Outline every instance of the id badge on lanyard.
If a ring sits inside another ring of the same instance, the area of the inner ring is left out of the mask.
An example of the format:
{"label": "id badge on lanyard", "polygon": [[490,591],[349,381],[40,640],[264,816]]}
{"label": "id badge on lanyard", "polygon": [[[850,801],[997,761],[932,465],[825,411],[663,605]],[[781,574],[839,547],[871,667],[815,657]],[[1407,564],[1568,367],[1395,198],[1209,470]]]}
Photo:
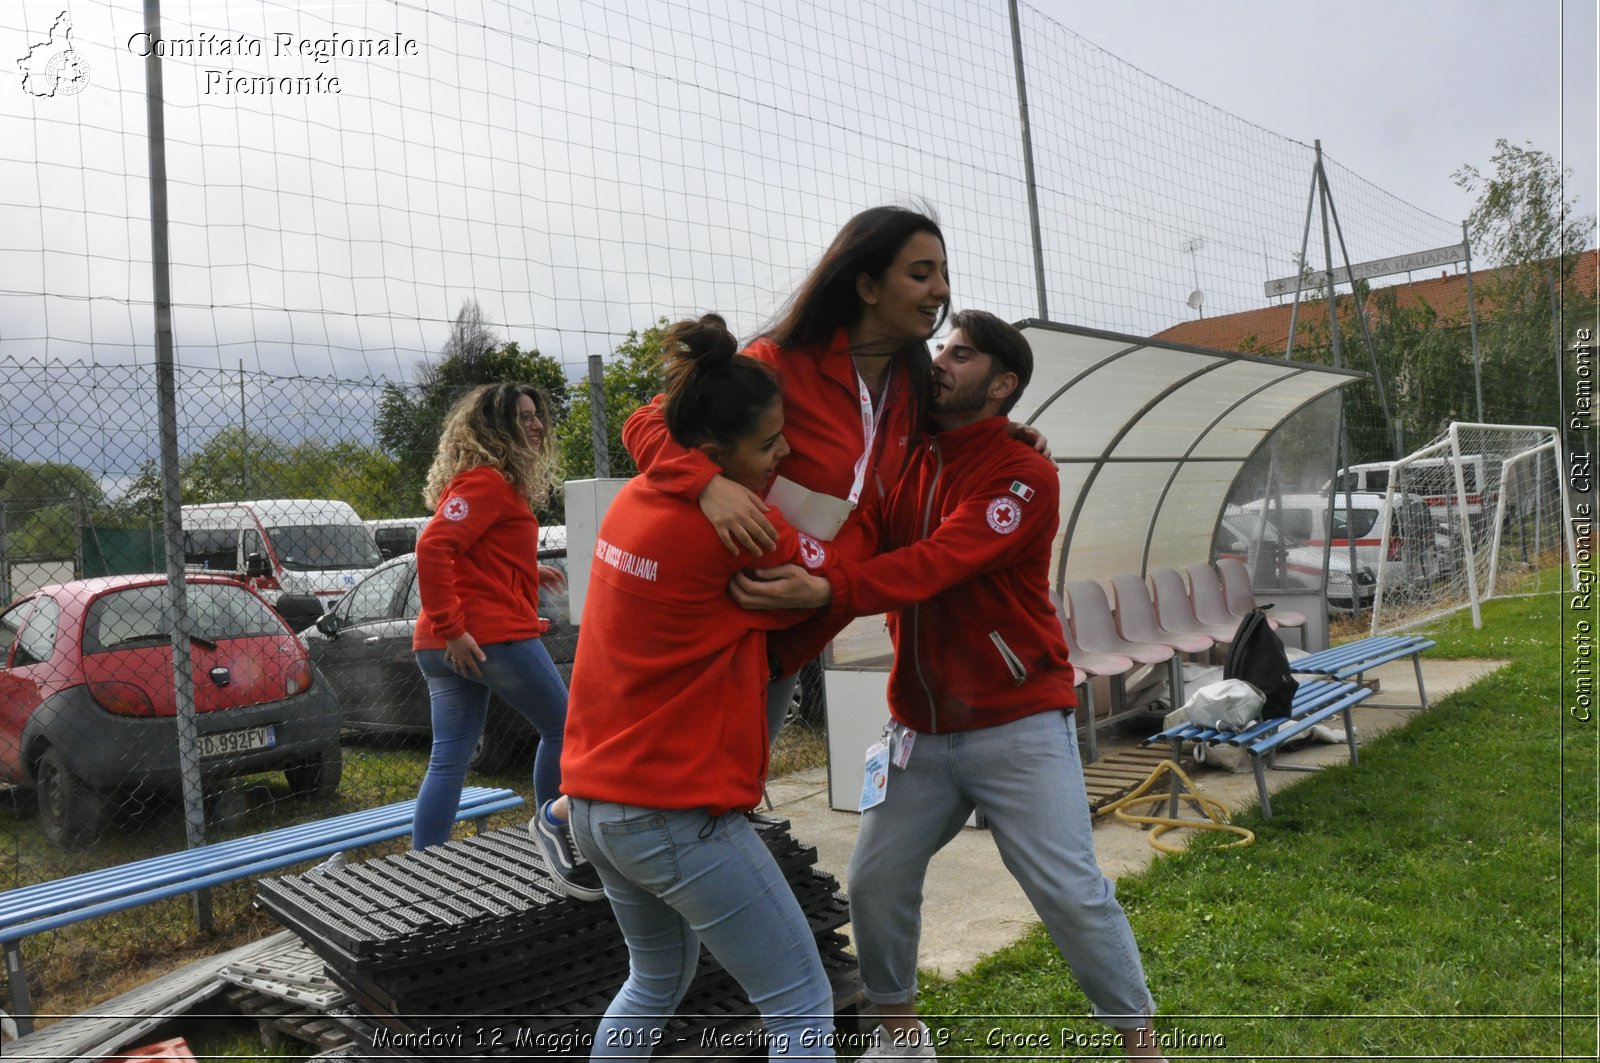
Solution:
{"label": "id badge on lanyard", "polygon": [[875,409],[862,377],[856,374],[863,429],[863,451],[854,468],[854,478],[849,497],[842,499],[806,488],[783,476],[776,477],[765,499],[780,510],[790,525],[822,541],[832,541],[858,504],[872,465],[877,434],[881,426],[887,401],[888,386]]}

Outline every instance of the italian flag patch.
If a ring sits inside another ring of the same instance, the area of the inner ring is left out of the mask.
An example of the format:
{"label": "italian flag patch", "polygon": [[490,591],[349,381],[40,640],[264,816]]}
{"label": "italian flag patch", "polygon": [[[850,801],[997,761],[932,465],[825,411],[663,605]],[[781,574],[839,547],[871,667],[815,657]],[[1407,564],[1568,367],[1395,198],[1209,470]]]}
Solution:
{"label": "italian flag patch", "polygon": [[1014,481],[1010,484],[1009,491],[1024,501],[1031,500],[1035,493],[1032,487],[1019,481]]}

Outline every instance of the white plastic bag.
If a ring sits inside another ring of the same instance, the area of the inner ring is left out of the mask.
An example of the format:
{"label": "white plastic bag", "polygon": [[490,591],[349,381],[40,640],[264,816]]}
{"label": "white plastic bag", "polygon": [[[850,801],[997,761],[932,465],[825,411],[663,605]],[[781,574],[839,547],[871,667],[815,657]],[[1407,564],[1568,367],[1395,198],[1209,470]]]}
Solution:
{"label": "white plastic bag", "polygon": [[1238,731],[1259,720],[1265,701],[1263,693],[1250,683],[1237,679],[1227,679],[1200,687],[1183,706],[1184,717],[1191,723],[1220,730]]}

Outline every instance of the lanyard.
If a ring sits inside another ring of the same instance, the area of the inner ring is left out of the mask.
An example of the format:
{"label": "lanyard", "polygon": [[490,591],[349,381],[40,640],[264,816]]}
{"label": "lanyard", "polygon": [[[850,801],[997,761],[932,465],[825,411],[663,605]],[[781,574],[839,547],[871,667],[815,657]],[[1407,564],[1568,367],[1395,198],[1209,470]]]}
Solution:
{"label": "lanyard", "polygon": [[883,419],[892,378],[892,364],[886,368],[886,377],[882,396],[875,410],[868,388],[858,370],[855,374],[857,382],[864,441],[864,449],[854,468],[854,481],[847,500],[852,508],[858,505],[873,457],[876,434]]}

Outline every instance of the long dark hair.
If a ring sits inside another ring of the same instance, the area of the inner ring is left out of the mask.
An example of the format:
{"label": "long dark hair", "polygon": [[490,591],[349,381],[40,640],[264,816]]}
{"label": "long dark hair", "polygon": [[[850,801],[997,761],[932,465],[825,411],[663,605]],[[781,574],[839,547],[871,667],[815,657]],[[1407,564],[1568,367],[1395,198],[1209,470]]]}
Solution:
{"label": "long dark hair", "polygon": [[[918,233],[927,232],[944,244],[944,238],[936,220],[928,214],[891,204],[862,211],[847,221],[815,267],[763,333],[784,348],[828,343],[839,328],[853,326],[864,310],[855,286],[861,273],[881,279],[905,244]],[[943,324],[944,310],[934,330]]]}
{"label": "long dark hair", "polygon": [[696,320],[682,320],[669,327],[662,336],[664,387],[663,413],[670,436],[680,445],[689,449],[707,441],[730,447],[751,432],[760,416],[781,393],[777,374],[764,362],[738,353],[738,344],[721,316],[709,313]]}
{"label": "long dark hair", "polygon": [[[783,349],[827,344],[839,328],[848,328],[858,321],[864,308],[857,291],[857,280],[862,273],[881,280],[905,244],[919,233],[930,233],[944,246],[943,234],[931,210],[888,205],[863,210],[846,222],[820,260],[763,334]],[[889,350],[854,351],[858,354],[892,354],[909,368],[911,383],[908,399],[913,431],[921,431],[932,393],[931,359],[925,338],[906,341]],[[934,333],[944,322],[948,304],[935,324]]]}

